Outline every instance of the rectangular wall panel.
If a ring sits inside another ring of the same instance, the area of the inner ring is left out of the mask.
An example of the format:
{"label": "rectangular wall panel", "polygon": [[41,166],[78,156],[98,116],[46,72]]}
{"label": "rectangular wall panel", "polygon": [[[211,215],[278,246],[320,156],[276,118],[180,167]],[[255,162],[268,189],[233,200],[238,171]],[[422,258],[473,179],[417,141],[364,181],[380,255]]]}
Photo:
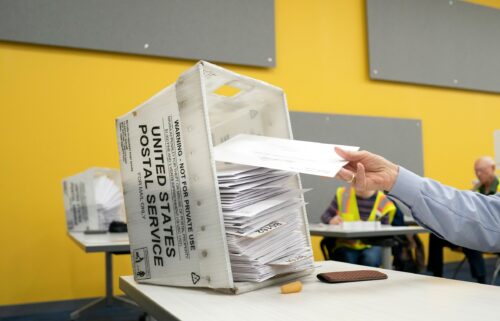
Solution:
{"label": "rectangular wall panel", "polygon": [[[299,112],[290,113],[294,139],[318,142],[360,146],[362,150],[366,150],[379,154],[396,163],[418,174],[423,175],[423,160],[422,125],[420,120],[408,119],[373,117]],[[305,194],[305,198],[308,203],[307,208],[309,222],[318,223],[321,215],[329,205],[338,187],[348,185],[336,179],[324,178],[308,175],[301,175],[302,183],[304,188],[313,188],[313,190]]]}
{"label": "rectangular wall panel", "polygon": [[202,1],[184,0],[0,0],[0,40],[128,53],[196,60],[201,59],[210,61],[269,67],[275,66],[275,45],[274,0],[206,0]]}
{"label": "rectangular wall panel", "polygon": [[494,133],[494,158],[497,168],[497,170],[500,169],[500,130],[495,130]]}
{"label": "rectangular wall panel", "polygon": [[366,0],[368,25],[369,44],[370,78],[377,79],[494,92],[500,92],[500,10],[456,0]]}

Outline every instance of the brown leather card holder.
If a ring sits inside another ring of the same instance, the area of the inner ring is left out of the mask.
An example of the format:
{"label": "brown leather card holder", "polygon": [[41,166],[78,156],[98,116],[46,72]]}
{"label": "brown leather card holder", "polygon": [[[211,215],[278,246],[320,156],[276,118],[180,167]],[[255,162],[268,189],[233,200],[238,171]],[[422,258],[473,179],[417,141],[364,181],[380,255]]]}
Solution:
{"label": "brown leather card holder", "polygon": [[388,277],[387,275],[381,272],[373,270],[357,270],[355,271],[329,272],[325,273],[321,273],[317,275],[318,279],[324,282],[331,283],[337,283],[350,282],[363,281],[376,280],[387,279]]}

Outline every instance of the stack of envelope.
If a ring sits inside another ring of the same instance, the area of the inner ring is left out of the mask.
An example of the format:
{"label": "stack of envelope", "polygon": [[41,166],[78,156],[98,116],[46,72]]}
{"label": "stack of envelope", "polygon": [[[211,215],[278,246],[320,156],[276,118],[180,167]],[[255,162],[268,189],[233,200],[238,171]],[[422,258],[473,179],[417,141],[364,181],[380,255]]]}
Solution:
{"label": "stack of envelope", "polygon": [[123,212],[123,205],[124,201],[122,192],[113,180],[104,175],[101,175],[94,178],[94,190],[96,206],[102,209],[98,213],[99,230],[107,230],[112,221],[118,221],[125,222],[125,215]]}
{"label": "stack of envelope", "polygon": [[296,173],[259,167],[240,165],[233,165],[219,169],[217,173],[227,239],[234,281],[245,281],[260,282],[279,274],[303,270],[312,267],[312,260],[300,214],[300,210],[304,203],[302,195],[306,190],[294,189],[289,188],[289,181]]}

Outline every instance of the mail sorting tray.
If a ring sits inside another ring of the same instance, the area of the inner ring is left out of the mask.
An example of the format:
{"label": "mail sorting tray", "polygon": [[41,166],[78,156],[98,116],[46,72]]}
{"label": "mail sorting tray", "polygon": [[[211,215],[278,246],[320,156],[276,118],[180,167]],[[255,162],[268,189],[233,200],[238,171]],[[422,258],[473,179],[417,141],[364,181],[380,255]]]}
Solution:
{"label": "mail sorting tray", "polygon": [[[240,293],[307,274],[312,271],[312,258],[305,206],[299,209],[300,230],[307,245],[310,265],[302,270],[261,282],[234,282],[229,256],[213,151],[214,146],[240,133],[261,135],[292,139],[292,134],[285,95],[281,89],[261,81],[240,75],[206,62],[201,61],[180,76],[177,81],[128,113],[117,119],[116,123],[122,180],[130,240],[134,277],[137,282],[164,285],[213,288],[231,293]],[[286,184],[292,189],[302,189],[298,174]],[[231,96],[220,92],[227,87],[239,91]]]}
{"label": "mail sorting tray", "polygon": [[107,231],[112,221],[125,221],[124,203],[119,171],[115,169],[93,167],[85,171],[63,179],[64,204],[68,231],[82,232],[83,231]]}

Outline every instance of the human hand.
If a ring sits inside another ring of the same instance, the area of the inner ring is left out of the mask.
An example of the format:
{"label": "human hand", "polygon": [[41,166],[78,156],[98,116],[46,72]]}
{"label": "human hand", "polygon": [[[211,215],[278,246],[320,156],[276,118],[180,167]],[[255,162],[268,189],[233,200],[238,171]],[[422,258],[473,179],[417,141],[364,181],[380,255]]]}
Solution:
{"label": "human hand", "polygon": [[339,225],[343,223],[343,221],[340,215],[337,215],[333,217],[329,222],[329,224],[335,225]]}
{"label": "human hand", "polygon": [[340,170],[336,177],[337,178],[345,181],[351,183],[354,188],[361,191],[370,190],[381,190],[390,191],[392,188],[397,178],[399,171],[399,166],[378,155],[365,151],[346,151],[336,146],[335,150],[337,154],[349,162],[345,167]]}

